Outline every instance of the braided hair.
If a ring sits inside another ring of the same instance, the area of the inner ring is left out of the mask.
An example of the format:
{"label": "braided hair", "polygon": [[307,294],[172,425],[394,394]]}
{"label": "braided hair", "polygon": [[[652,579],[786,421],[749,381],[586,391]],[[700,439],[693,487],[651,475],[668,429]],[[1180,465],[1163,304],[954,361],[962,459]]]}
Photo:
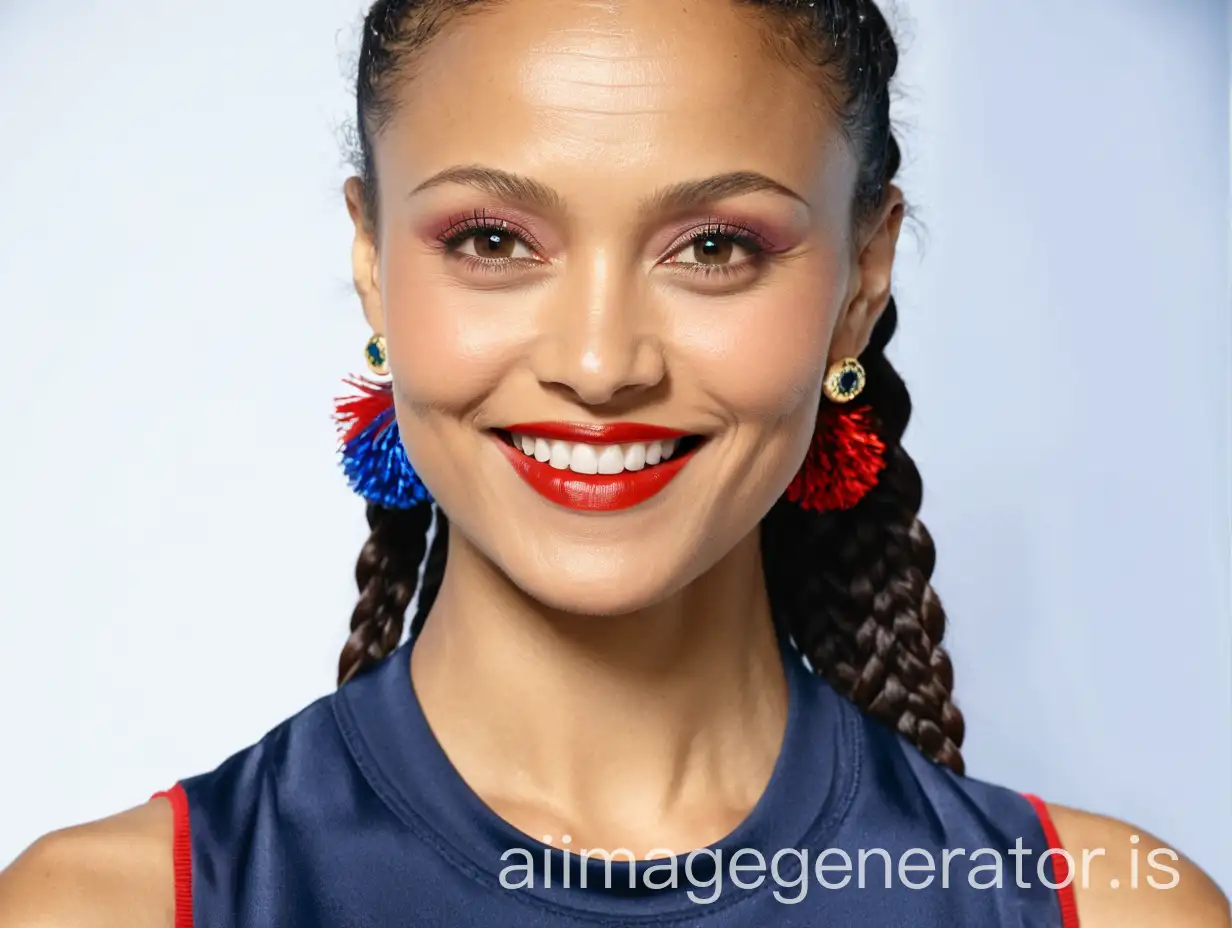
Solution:
{"label": "braided hair", "polygon": [[[923,491],[919,471],[900,443],[911,413],[910,394],[884,352],[897,326],[897,309],[891,297],[860,359],[868,374],[865,394],[886,449],[886,466],[877,485],[852,509],[817,514],[781,499],[764,518],[761,528],[765,575],[773,613],[782,620],[811,667],[870,716],[899,731],[931,759],[961,773],[964,721],[952,698],[953,670],[941,643],[947,617],[930,583],[936,555],[931,538],[918,516]],[[763,34],[770,49],[792,63],[814,70],[860,160],[853,209],[858,220],[879,207],[900,166],[901,154],[890,123],[890,87],[899,59],[890,25],[872,0],[734,0],[765,14]],[[410,633],[420,630],[438,590],[444,568],[449,524],[433,506],[397,512],[369,505],[370,533],[355,570],[360,593],[339,665],[340,684],[386,657],[399,643],[408,606],[419,591]],[[393,115],[393,85],[409,75],[416,53],[453,19],[489,4],[494,0],[376,0],[365,19],[357,79],[357,164],[369,219],[376,216],[377,188],[372,142]]]}

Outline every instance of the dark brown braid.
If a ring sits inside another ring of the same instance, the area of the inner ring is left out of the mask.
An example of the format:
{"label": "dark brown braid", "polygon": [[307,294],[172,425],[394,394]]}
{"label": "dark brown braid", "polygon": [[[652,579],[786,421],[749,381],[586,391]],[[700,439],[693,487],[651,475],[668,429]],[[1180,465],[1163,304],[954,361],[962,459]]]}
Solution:
{"label": "dark brown braid", "polygon": [[355,575],[360,595],[352,614],[350,634],[341,652],[338,670],[339,685],[381,660],[397,647],[401,640],[406,610],[416,591],[420,564],[425,552],[427,533],[431,523],[432,507],[426,503],[409,510],[386,509],[371,503],[366,509],[371,534],[362,549],[356,565]]}
{"label": "dark brown braid", "polygon": [[[763,521],[763,550],[771,604],[814,669],[871,716],[891,726],[917,745],[926,756],[961,773],[964,719],[952,700],[953,668],[942,643],[946,614],[930,583],[936,557],[932,539],[918,516],[923,487],[917,467],[900,443],[912,410],[908,389],[884,353],[897,325],[897,306],[892,298],[860,359],[868,375],[863,401],[871,406],[887,451],[887,466],[877,486],[853,510],[811,515],[782,500]],[[827,0],[810,4],[791,0],[741,0],[781,13],[773,38],[790,42],[785,54],[801,56],[847,93],[837,103],[862,165],[854,202],[857,221],[877,208],[900,166],[901,152],[890,125],[890,85],[898,65],[897,47],[885,18],[871,0]]]}
{"label": "dark brown braid", "polygon": [[422,578],[419,585],[419,600],[414,618],[411,624],[410,635],[415,636],[421,630],[438,592],[443,578],[446,561],[449,531],[449,524],[444,512],[437,509],[435,535],[424,566]]}
{"label": "dark brown braid", "polygon": [[877,486],[852,510],[813,515],[782,499],[763,520],[763,547],[768,586],[774,613],[785,621],[799,649],[818,672],[869,714],[893,727],[917,745],[925,755],[961,773],[964,720],[952,701],[953,673],[949,656],[940,644],[945,628],[945,612],[929,581],[936,561],[932,539],[917,515],[923,494],[919,472],[900,442],[912,409],[905,385],[883,353],[896,325],[896,308],[891,301],[861,359],[869,378],[864,397],[878,417],[878,431],[888,447],[887,466]]}
{"label": "dark brown braid", "polygon": [[[930,584],[936,554],[930,536],[917,516],[923,494],[920,474],[900,443],[912,410],[905,384],[886,358],[885,349],[897,326],[897,308],[891,300],[861,358],[869,379],[862,401],[870,403],[887,449],[887,466],[879,483],[855,508],[844,512],[809,514],[781,500],[764,519],[762,534],[767,583],[773,607],[812,666],[868,714],[899,731],[935,761],[962,772],[963,717],[952,701],[953,669],[942,644],[946,615]],[[899,55],[889,25],[873,0],[734,0],[768,15],[763,33],[768,46],[785,59],[817,71],[819,87],[836,111],[859,158],[860,170],[853,201],[857,223],[879,207],[902,158],[890,124],[890,85]],[[340,681],[379,660],[398,645],[405,611],[419,585],[420,601],[412,624],[412,635],[421,628],[443,575],[448,528],[442,514],[421,585],[417,579],[430,517],[422,513],[383,513],[369,509],[372,532],[356,571],[362,594],[340,665]],[[395,81],[408,77],[415,54],[455,15],[479,9],[495,0],[377,0],[365,20],[357,82],[358,170],[364,183],[369,220],[376,216],[377,192],[371,141],[393,115]]]}
{"label": "dark brown braid", "polygon": [[[438,592],[444,568],[449,525],[443,513],[426,503],[409,510],[389,510],[370,504],[366,510],[371,534],[361,550],[355,573],[360,596],[351,617],[351,632],[339,658],[338,679],[339,686],[386,658],[400,643],[408,607],[419,591],[419,600],[409,633],[417,635]],[[451,16],[480,0],[377,0],[365,17],[356,84],[356,168],[364,185],[366,218],[375,229],[378,195],[371,140],[378,135],[393,114],[393,84],[408,76],[414,51],[425,46]],[[420,571],[435,510],[437,532],[420,582]]]}

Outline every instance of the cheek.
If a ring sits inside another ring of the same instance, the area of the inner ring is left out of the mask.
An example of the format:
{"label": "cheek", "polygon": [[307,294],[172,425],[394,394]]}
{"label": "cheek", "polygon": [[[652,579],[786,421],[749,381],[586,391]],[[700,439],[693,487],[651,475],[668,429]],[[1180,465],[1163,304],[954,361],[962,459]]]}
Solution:
{"label": "cheek", "polygon": [[507,296],[462,290],[440,271],[440,256],[429,252],[417,253],[413,247],[391,250],[392,258],[383,264],[382,289],[390,367],[396,372],[400,395],[419,411],[430,408],[460,415],[483,399],[500,382],[534,337],[533,308],[526,297],[512,300]]}
{"label": "cheek", "polygon": [[841,303],[837,267],[818,268],[815,262],[810,269],[741,297],[727,306],[716,307],[704,318],[690,314],[679,327],[679,341],[689,356],[699,384],[742,424],[768,427],[813,410],[827,364],[827,353]]}

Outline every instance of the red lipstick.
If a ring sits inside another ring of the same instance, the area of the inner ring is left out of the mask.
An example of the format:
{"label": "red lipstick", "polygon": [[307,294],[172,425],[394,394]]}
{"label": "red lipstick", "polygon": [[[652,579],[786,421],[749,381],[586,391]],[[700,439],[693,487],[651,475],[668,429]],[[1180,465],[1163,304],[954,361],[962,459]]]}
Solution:
{"label": "red lipstick", "polygon": [[[497,444],[518,475],[533,489],[546,499],[567,508],[580,511],[610,512],[634,507],[660,493],[693,457],[696,447],[675,454],[668,460],[633,471],[623,471],[618,474],[580,474],[567,469],[557,469],[498,437]],[[632,423],[591,424],[587,423],[537,422],[506,426],[504,432],[552,441],[580,442],[595,445],[615,445],[687,438],[690,433],[660,426]]]}

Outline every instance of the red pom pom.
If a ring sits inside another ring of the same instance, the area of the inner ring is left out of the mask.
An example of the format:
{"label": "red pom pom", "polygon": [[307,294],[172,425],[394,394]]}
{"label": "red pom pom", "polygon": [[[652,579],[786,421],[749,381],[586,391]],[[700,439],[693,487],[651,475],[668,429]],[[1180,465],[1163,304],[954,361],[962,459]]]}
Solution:
{"label": "red pom pom", "polygon": [[885,464],[885,445],[873,428],[871,410],[866,406],[853,409],[827,403],[820,414],[816,433],[802,467],[786,491],[787,498],[805,509],[815,511],[845,510],[855,506],[877,483]]}

